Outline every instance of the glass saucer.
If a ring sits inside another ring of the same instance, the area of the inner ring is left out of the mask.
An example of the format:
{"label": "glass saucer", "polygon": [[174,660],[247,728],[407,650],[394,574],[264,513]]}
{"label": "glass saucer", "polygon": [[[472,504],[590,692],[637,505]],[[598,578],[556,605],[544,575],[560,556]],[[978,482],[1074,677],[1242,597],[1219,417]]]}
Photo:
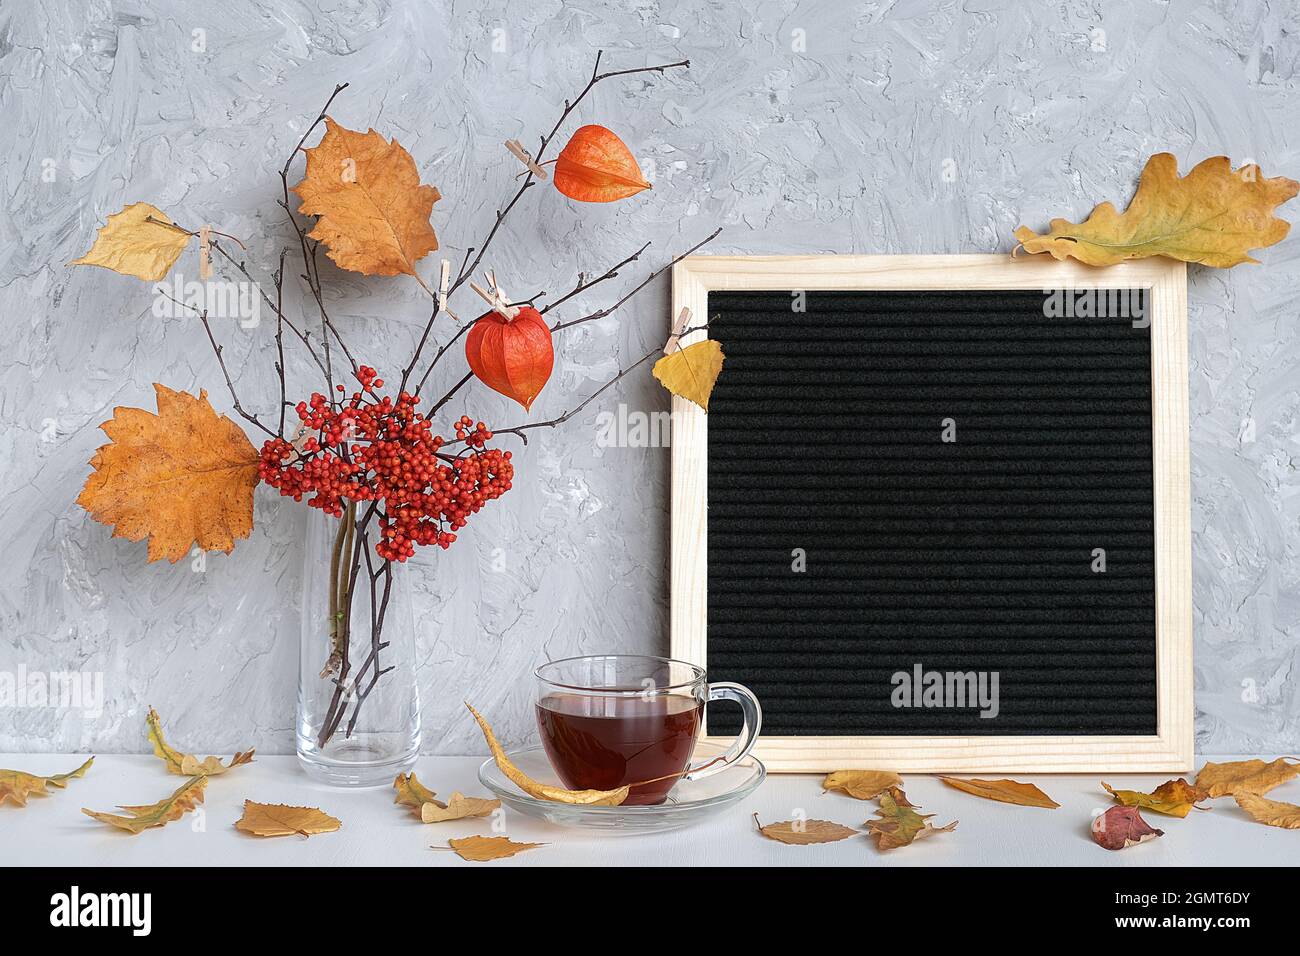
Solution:
{"label": "glass saucer", "polygon": [[[662,831],[687,826],[713,815],[742,800],[754,791],[766,777],[765,766],[752,754],[720,771],[697,781],[680,781],[669,793],[664,803],[651,806],[579,806],[538,799],[525,794],[504,776],[490,757],[480,766],[478,776],[481,783],[499,797],[504,805],[525,815],[559,825],[628,833]],[[562,786],[542,748],[508,753],[509,758],[521,771],[539,782]],[[700,742],[695,749],[695,761],[706,761],[725,753],[725,747]]]}

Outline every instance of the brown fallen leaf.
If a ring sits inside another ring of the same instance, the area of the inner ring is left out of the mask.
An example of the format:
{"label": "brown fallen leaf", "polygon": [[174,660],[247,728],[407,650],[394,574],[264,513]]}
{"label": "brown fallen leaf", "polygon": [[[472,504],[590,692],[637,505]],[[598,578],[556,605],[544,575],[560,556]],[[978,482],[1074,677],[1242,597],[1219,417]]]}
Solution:
{"label": "brown fallen leaf", "polygon": [[91,458],[92,469],[76,502],[97,521],[114,526],[113,536],[135,541],[148,537],[148,561],[165,558],[174,563],[186,556],[195,542],[204,550],[232,551],[235,541],[251,534],[253,519],[253,490],[259,480],[257,451],[234,421],[215,413],[203,392],[197,397],[155,384],[158,414],[136,408],[116,407],[114,417],[100,426],[111,440]]}
{"label": "brown fallen leaf", "polygon": [[1145,808],[1163,814],[1180,818],[1186,817],[1196,804],[1208,798],[1208,793],[1190,784],[1184,778],[1177,778],[1161,785],[1149,794],[1128,790],[1115,790],[1103,781],[1101,784],[1114,798],[1121,805]]}
{"label": "brown fallen leaf", "polygon": [[47,776],[39,776],[16,770],[0,769],[0,805],[9,800],[19,806],[26,806],[28,796],[32,794],[41,795],[50,795],[46,787],[66,788],[66,780],[83,777],[96,759],[92,756],[75,770],[66,773]]}
{"label": "brown fallen leaf", "polygon": [[1211,798],[1232,795],[1241,792],[1263,794],[1300,774],[1300,763],[1293,764],[1286,761],[1298,759],[1293,757],[1280,757],[1269,763],[1259,759],[1220,763],[1207,762],[1197,774],[1196,787],[1206,791]]}
{"label": "brown fallen leaf", "polygon": [[711,394],[721,370],[725,358],[720,343],[712,339],[699,342],[673,352],[659,359],[653,367],[652,374],[671,393],[691,401],[707,412]]}
{"label": "brown fallen leaf", "polygon": [[197,757],[177,751],[168,744],[163,734],[158,713],[151,707],[148,712],[146,719],[148,739],[153,746],[154,754],[162,760],[170,773],[185,776],[213,776],[223,774],[229,770],[253,761],[254,751],[238,752],[232,757],[228,765],[223,765],[218,757],[210,756],[199,762]]}
{"label": "brown fallen leaf", "polygon": [[148,203],[139,202],[127,206],[109,218],[99,231],[92,247],[86,254],[70,263],[98,266],[125,275],[156,282],[165,277],[190,241],[191,234],[175,225],[165,213]]}
{"label": "brown fallen leaf", "polygon": [[903,782],[901,777],[896,773],[888,771],[866,770],[842,770],[829,773],[822,782],[823,789],[829,791],[838,791],[860,800],[873,799],[890,787],[901,787]]}
{"label": "brown fallen leaf", "polygon": [[1300,829],[1300,806],[1280,801],[1269,800],[1249,792],[1234,793],[1234,798],[1240,807],[1258,822],[1271,826],[1290,829]]}
{"label": "brown fallen leaf", "polygon": [[429,221],[434,203],[441,198],[438,188],[422,185],[413,157],[394,139],[390,142],[373,129],[364,133],[346,129],[327,116],[325,134],[317,147],[306,149],[306,173],[293,191],[301,198],[300,213],[319,217],[309,236],[326,244],[329,257],[343,269],[368,275],[411,275],[420,281],[414,263],[439,246]]}
{"label": "brown fallen leaf", "polygon": [[[462,859],[473,862],[483,862],[510,857],[522,852],[545,845],[538,843],[516,843],[505,837],[487,837],[477,835],[468,837],[448,840],[449,848],[455,851]],[[442,849],[440,846],[433,849]]]}
{"label": "brown fallen leaf", "polygon": [[459,792],[453,792],[447,804],[434,800],[427,802],[421,807],[421,818],[424,823],[436,823],[489,815],[500,807],[500,800],[468,797]]}
{"label": "brown fallen leaf", "polygon": [[408,774],[398,774],[393,785],[396,792],[394,803],[412,808],[416,816],[420,816],[422,807],[426,804],[434,801],[436,794],[419,782],[415,774],[412,772]]}
{"label": "brown fallen leaf", "polygon": [[1141,816],[1137,807],[1113,806],[1095,817],[1091,826],[1092,839],[1101,847],[1111,850],[1119,850],[1163,836],[1164,831],[1150,827]]}
{"label": "brown fallen leaf", "polygon": [[236,829],[261,837],[271,837],[298,834],[305,836],[336,831],[341,828],[341,821],[325,813],[318,808],[263,804],[245,799],[243,814],[235,824]]}
{"label": "brown fallen leaf", "polygon": [[990,800],[1023,806],[1054,809],[1061,806],[1035,785],[1004,779],[995,780],[963,779],[945,776],[939,778],[949,786],[967,793]]}
{"label": "brown fallen leaf", "polygon": [[1276,206],[1294,197],[1300,189],[1298,182],[1282,177],[1264,179],[1258,166],[1249,164],[1234,172],[1227,156],[1207,158],[1180,179],[1174,155],[1161,152],[1149,158],[1129,207],[1120,215],[1109,201],[1096,206],[1084,222],[1077,224],[1061,218],[1052,219],[1049,232],[1040,236],[1024,225],[1014,233],[1026,253],[1050,253],[1055,259],[1073,258],[1092,266],[1107,266],[1128,259],[1160,255],[1215,267],[1230,267],[1243,262],[1256,262],[1248,250],[1270,246],[1286,237],[1290,224],[1273,215]]}
{"label": "brown fallen leaf", "polygon": [[84,808],[82,812],[99,821],[134,834],[153,827],[160,827],[179,818],[203,802],[207,776],[194,776],[185,781],[168,797],[152,805],[130,806],[119,806],[125,815],[94,811]]}
{"label": "brown fallen leaf", "polygon": [[575,791],[541,783],[530,778],[511,763],[486,721],[471,705],[465,704],[480,727],[496,764],[503,774],[528,795],[541,799],[569,804],[593,806],[619,806],[627,799],[631,785],[611,790],[587,790]]}
{"label": "brown fallen leaf", "polygon": [[876,815],[881,819],[867,821],[866,825],[870,834],[876,838],[880,851],[909,845],[917,840],[943,832],[952,832],[959,824],[954,821],[942,827],[935,827],[927,821],[935,815],[918,813],[914,805],[910,803],[903,791],[895,787],[883,792],[879,798],[880,805]]}
{"label": "brown fallen leaf", "polygon": [[753,813],[753,819],[760,833],[767,838],[789,845],[807,845],[834,842],[857,835],[860,831],[830,821],[820,820],[810,820],[788,821],[764,825],[759,820],[757,813]]}

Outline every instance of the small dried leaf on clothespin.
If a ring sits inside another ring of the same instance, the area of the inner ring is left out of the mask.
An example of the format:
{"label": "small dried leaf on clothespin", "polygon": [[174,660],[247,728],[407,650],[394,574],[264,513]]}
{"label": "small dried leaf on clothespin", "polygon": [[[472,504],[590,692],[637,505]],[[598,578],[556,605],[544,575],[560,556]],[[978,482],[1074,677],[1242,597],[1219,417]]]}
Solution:
{"label": "small dried leaf on clothespin", "polygon": [[518,140],[511,139],[504,142],[505,147],[531,172],[540,179],[545,180],[549,178],[546,170],[536,162]]}
{"label": "small dried leaf on clothespin", "polygon": [[689,307],[683,306],[672,327],[670,336],[667,340],[663,350],[665,355],[671,354],[678,346],[678,342],[690,319],[691,313]]}
{"label": "small dried leaf on clothespin", "polygon": [[199,231],[199,277],[201,282],[208,282],[211,278],[212,273],[211,254],[211,238],[212,230],[210,225],[204,224]]}

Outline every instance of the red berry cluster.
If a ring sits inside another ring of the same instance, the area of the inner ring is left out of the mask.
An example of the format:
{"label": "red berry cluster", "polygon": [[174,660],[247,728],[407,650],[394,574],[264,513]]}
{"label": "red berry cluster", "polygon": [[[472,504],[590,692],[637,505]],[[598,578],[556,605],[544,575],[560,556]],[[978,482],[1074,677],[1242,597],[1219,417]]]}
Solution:
{"label": "red berry cluster", "polygon": [[361,365],[356,375],[362,389],[334,403],[318,392],[296,406],[297,415],[310,435],[299,449],[282,437],[270,438],[261,449],[259,473],[262,480],[297,502],[312,494],[306,504],[341,518],[347,502],[375,502],[380,539],[375,548],[381,558],[402,562],[414,554],[416,546],[434,545],[447,548],[473,513],[511,488],[513,473],[511,453],[484,447],[493,436],[484,424],[463,416],[455,423],[456,445],[463,446],[458,455],[441,451],[449,442],[431,432],[431,425],[416,409],[419,398],[402,391],[395,400],[377,394],[384,383],[374,369]]}

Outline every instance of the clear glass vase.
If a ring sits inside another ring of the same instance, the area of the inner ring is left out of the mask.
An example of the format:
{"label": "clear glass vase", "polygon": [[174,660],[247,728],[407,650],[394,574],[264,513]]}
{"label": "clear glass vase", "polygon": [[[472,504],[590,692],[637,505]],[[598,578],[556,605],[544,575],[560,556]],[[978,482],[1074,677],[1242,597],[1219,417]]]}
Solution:
{"label": "clear glass vase", "polygon": [[420,710],[415,672],[414,621],[406,567],[376,556],[377,521],[368,518],[368,503],[350,505],[340,520],[313,509],[308,520],[304,565],[297,732],[297,752],[303,767],[314,777],[332,785],[360,787],[390,785],[398,773],[407,771],[415,764],[421,740]]}

